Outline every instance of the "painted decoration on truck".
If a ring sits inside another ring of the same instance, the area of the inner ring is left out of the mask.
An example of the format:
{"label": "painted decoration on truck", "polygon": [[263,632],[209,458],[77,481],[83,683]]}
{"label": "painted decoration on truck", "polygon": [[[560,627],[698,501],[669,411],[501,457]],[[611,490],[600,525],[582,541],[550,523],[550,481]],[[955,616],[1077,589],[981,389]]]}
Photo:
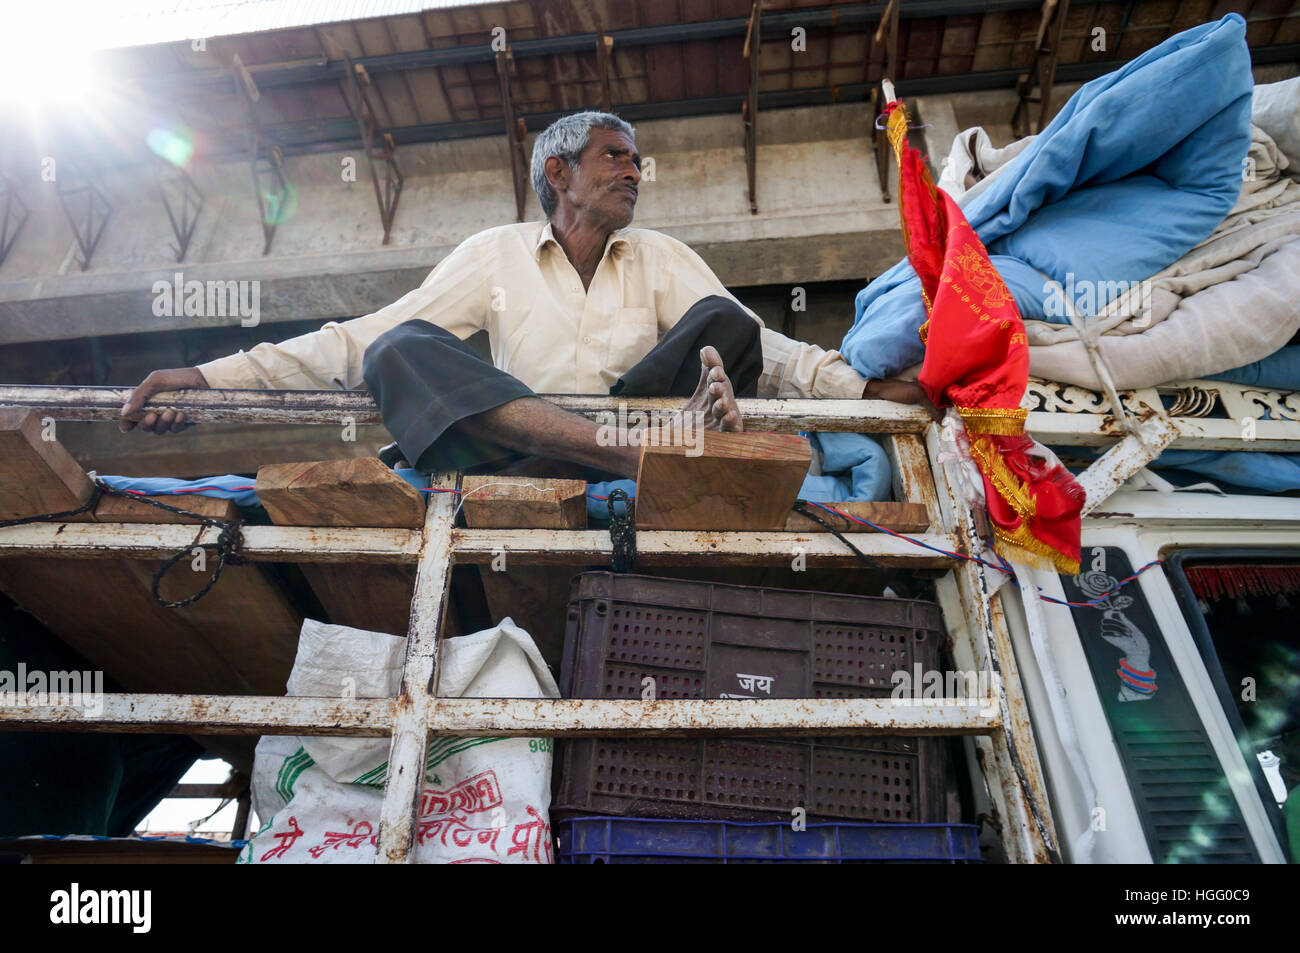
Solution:
{"label": "painted decoration on truck", "polygon": [[1137,580],[1115,593],[1115,582],[1132,574],[1131,562],[1122,548],[1084,548],[1082,555],[1087,571],[1076,577],[1061,576],[1066,599],[1072,602],[1096,602],[1096,606],[1072,606],[1071,612],[1152,857],[1158,863],[1258,863],[1258,855],[1233,792],[1186,685],[1171,656],[1165,636]]}

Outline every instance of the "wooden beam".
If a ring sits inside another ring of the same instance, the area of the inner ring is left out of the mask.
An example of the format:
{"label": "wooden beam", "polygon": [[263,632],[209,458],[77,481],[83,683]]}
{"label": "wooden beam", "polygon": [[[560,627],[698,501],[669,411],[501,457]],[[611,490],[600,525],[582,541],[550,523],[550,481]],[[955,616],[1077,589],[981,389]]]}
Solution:
{"label": "wooden beam", "polygon": [[468,525],[475,528],[520,528],[587,529],[586,493],[588,484],[581,480],[544,478],[523,476],[474,476],[463,476],[460,502]]}
{"label": "wooden beam", "polygon": [[[423,523],[425,504],[422,494],[375,457],[265,466],[259,470],[255,490],[275,524],[285,526],[415,528]],[[301,562],[300,568],[333,623],[400,635],[407,630],[415,575],[408,566]]]}
{"label": "wooden beam", "polygon": [[[10,520],[73,510],[87,503],[94,493],[94,485],[74,459],[53,436],[53,427],[47,427],[38,413],[22,408],[0,408],[0,520]],[[90,512],[71,518],[79,522],[94,521]]]}
{"label": "wooden beam", "polygon": [[701,446],[692,448],[685,445],[643,446],[638,470],[635,515],[638,530],[783,530],[811,461],[809,442],[805,438],[784,434],[700,432]]}
{"label": "wooden beam", "polygon": [[259,469],[255,485],[257,495],[273,521],[279,525],[348,527],[418,528],[423,522],[424,501],[420,492],[400,477],[377,458],[356,458],[305,463],[274,464]]}
{"label": "wooden beam", "polygon": [[[97,521],[103,523],[198,523],[200,519],[172,513],[139,500],[128,497],[104,495],[93,512]],[[151,497],[167,504],[184,509],[210,519],[225,520],[238,518],[241,514],[238,505],[232,500],[196,494],[172,494]]]}

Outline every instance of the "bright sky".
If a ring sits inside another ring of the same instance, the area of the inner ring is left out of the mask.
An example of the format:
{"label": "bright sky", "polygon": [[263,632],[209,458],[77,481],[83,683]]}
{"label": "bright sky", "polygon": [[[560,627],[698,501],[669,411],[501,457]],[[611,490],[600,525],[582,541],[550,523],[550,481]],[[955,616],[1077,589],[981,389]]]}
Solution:
{"label": "bright sky", "polygon": [[[137,833],[189,833],[191,823],[205,818],[215,810],[221,802],[217,799],[166,798],[138,826]],[[222,760],[197,760],[183,778],[180,783],[220,784],[226,781],[230,772],[230,765]],[[233,800],[224,808],[192,832],[198,836],[227,835],[233,827],[237,805]],[[249,835],[258,829],[255,817],[250,811]]]}

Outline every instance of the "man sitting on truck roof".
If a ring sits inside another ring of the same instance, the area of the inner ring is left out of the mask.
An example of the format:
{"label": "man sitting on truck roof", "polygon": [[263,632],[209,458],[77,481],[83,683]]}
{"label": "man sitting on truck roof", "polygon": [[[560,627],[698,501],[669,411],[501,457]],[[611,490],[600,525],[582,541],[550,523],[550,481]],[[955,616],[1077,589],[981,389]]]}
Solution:
{"label": "man sitting on truck roof", "polygon": [[[122,411],[121,430],[134,429],[133,415],[157,392],[192,388],[352,389],[367,384],[403,457],[421,469],[468,469],[523,453],[634,478],[639,455],[638,439],[598,437],[598,424],[537,397],[537,393],[689,397],[683,409],[710,430],[742,430],[736,396],[874,398],[924,403],[919,385],[900,381],[865,381],[834,351],[791,340],[770,329],[731,295],[701,258],[682,242],[656,231],[631,227],[641,175],[633,128],[615,115],[588,111],[562,117],[537,136],[530,177],[547,220],[491,228],[469,237],[433,269],[420,287],[379,311],[275,344],[267,343],[194,367],[154,371],[135,389]],[[146,413],[138,427],[159,434],[187,427],[182,411]],[[483,361],[465,341],[480,328],[488,331],[492,362]]]}

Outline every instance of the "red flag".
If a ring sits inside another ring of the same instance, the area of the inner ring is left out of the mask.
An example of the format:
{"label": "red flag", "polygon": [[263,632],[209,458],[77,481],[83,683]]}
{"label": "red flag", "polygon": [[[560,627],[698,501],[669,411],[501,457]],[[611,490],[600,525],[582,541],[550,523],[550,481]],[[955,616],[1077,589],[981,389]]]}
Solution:
{"label": "red flag", "polygon": [[983,477],[987,506],[999,553],[1025,564],[1047,566],[1074,576],[1078,571],[1083,490],[1060,463],[1023,431],[1027,412],[1019,407],[1027,386],[1029,359],[1024,326],[1013,298],[955,200],[934,185],[922,157],[907,142],[907,115],[901,101],[887,105],[887,133],[899,166],[900,218],[909,261],[919,276],[928,317],[920,332],[927,347],[919,381],[937,407],[954,406],[969,433],[971,453]]}

